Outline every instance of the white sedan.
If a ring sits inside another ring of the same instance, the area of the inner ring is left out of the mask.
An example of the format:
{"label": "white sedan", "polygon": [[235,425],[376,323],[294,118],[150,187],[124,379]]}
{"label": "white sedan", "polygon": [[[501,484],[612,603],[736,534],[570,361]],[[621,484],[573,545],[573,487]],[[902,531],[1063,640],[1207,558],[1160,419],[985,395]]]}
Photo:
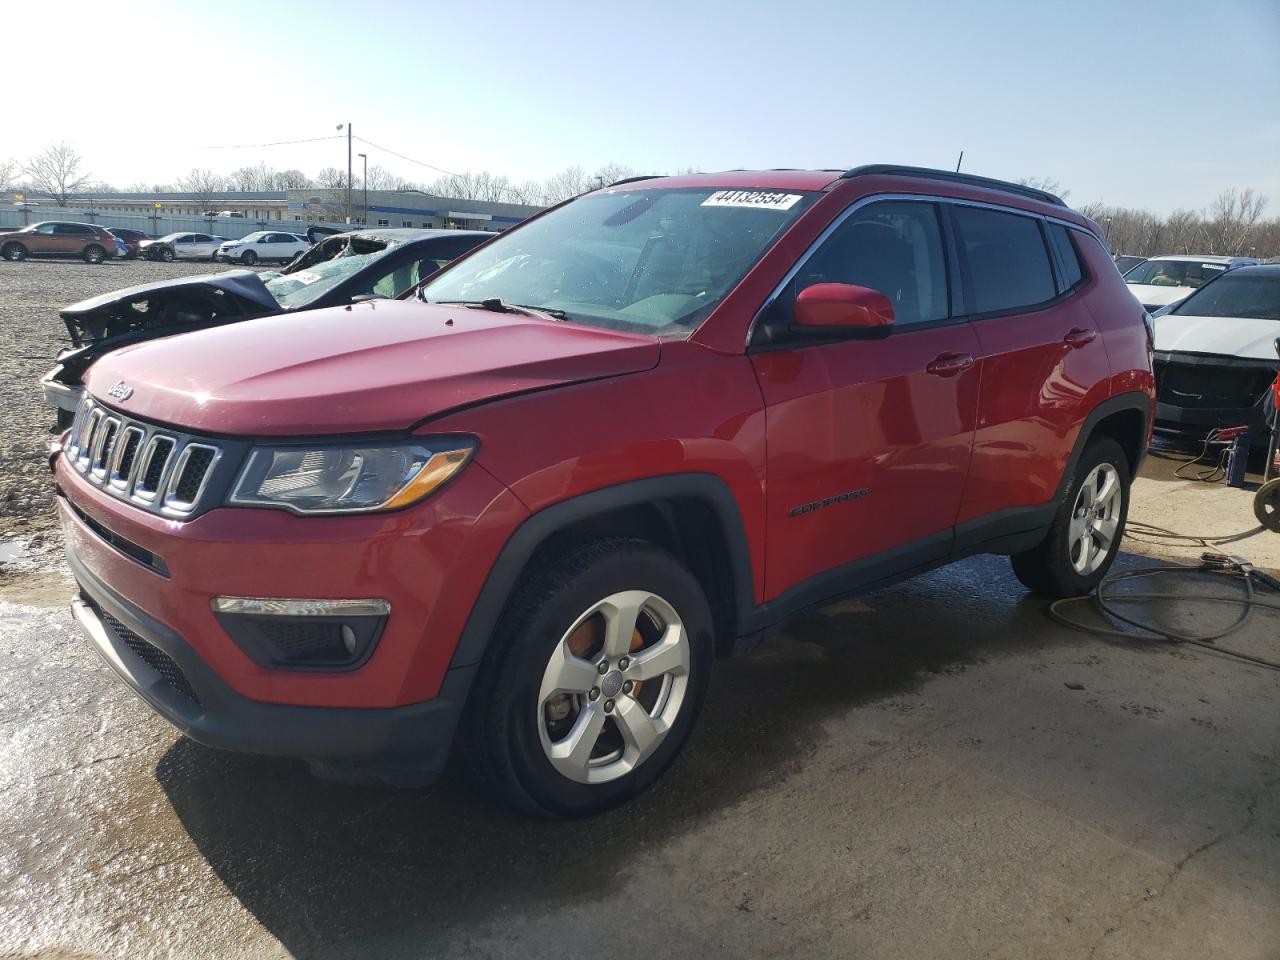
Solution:
{"label": "white sedan", "polygon": [[262,261],[272,261],[289,262],[300,253],[310,249],[311,244],[306,239],[293,234],[270,231],[259,231],[248,235],[244,238],[223,243],[216,253],[216,259],[229,262],[238,262],[250,266]]}

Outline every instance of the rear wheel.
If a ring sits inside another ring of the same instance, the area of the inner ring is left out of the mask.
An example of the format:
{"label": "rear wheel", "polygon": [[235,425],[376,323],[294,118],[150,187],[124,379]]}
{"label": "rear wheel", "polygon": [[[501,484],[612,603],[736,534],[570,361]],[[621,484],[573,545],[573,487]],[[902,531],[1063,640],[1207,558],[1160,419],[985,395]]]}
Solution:
{"label": "rear wheel", "polygon": [[24,260],[29,253],[23,244],[16,242],[10,242],[4,246],[0,253],[4,259],[17,262]]}
{"label": "rear wheel", "polygon": [[1269,530],[1280,533],[1280,476],[1267,482],[1260,487],[1255,495],[1254,504],[1255,516],[1262,525]]}
{"label": "rear wheel", "polygon": [[1115,558],[1123,535],[1129,500],[1130,477],[1127,457],[1118,443],[1109,437],[1099,437],[1089,442],[1078,463],[1066,495],[1060,504],[1048,533],[1039,546],[1011,558],[1014,573],[1022,583],[1035,593],[1051,597],[1081,596],[1092,591],[1106,574]]}
{"label": "rear wheel", "polygon": [[244,252],[241,258],[242,263],[248,266],[254,266],[258,261],[258,257],[254,251],[250,250]]}
{"label": "rear wheel", "polygon": [[630,800],[650,785],[674,759],[688,737],[707,693],[713,649],[712,620],[705,596],[693,575],[675,558],[651,544],[635,540],[610,539],[579,547],[545,563],[509,602],[470,697],[463,746],[477,771],[517,806],[541,816],[570,818],[589,815]]}
{"label": "rear wheel", "polygon": [[96,244],[91,244],[85,248],[82,254],[83,259],[86,263],[95,264],[103,262],[106,258],[106,252],[102,247]]}

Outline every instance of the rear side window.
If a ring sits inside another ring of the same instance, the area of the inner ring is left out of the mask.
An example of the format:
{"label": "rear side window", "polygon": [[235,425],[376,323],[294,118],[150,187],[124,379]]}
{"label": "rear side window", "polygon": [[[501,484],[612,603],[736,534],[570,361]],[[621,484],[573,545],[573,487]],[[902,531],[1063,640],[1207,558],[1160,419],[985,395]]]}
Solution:
{"label": "rear side window", "polygon": [[967,289],[970,310],[976,314],[1006,312],[1034,306],[1053,299],[1056,293],[1048,252],[1037,221],[1030,217],[973,207],[953,206],[952,213],[959,246],[968,268]]}
{"label": "rear side window", "polygon": [[1066,290],[1073,288],[1083,278],[1083,269],[1068,229],[1058,224],[1047,224],[1047,234],[1056,254],[1061,269],[1061,289]]}
{"label": "rear side window", "polygon": [[814,284],[831,282],[858,285],[880,291],[893,302],[895,327],[937,321],[948,317],[947,284],[940,229],[933,203],[884,201],[873,203],[853,213],[802,266],[794,281],[795,294]]}

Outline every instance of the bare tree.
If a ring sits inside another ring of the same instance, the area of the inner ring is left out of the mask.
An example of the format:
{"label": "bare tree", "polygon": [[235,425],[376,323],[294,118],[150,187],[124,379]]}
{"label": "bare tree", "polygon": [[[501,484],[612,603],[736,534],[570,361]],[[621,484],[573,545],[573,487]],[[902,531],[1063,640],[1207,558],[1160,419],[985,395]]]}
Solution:
{"label": "bare tree", "polygon": [[547,202],[554,203],[573,197],[584,192],[592,186],[581,166],[573,165],[547,179],[543,185],[543,192]]}
{"label": "bare tree", "polygon": [[279,190],[302,189],[312,186],[312,180],[299,169],[288,169],[274,174],[272,185],[271,189]]}
{"label": "bare tree", "polygon": [[0,192],[6,192],[13,188],[15,177],[19,169],[17,161],[11,158],[0,159]]}
{"label": "bare tree", "polygon": [[612,183],[635,175],[636,171],[630,166],[614,162],[610,162],[597,169],[591,178],[591,186],[596,187],[607,186]]}
{"label": "bare tree", "polygon": [[1225,190],[1218,195],[1209,207],[1205,233],[1209,253],[1225,255],[1246,255],[1248,246],[1247,238],[1259,222],[1267,204],[1267,198],[1258,194],[1252,187],[1239,192],[1234,189]]}
{"label": "bare tree", "polygon": [[1062,190],[1060,182],[1052,177],[1024,177],[1016,181],[1021,185],[1053,194],[1064,200],[1070,195],[1070,190]]}
{"label": "bare tree", "polygon": [[370,165],[365,180],[368,190],[386,190],[393,189],[393,184],[399,183],[399,178],[385,169],[377,165]]}
{"label": "bare tree", "polygon": [[256,192],[269,191],[275,189],[275,182],[276,172],[263,162],[255,166],[246,166],[233,171],[226,179],[230,189],[247,192]]}
{"label": "bare tree", "polygon": [[179,178],[178,186],[181,191],[188,192],[194,195],[194,199],[208,212],[216,195],[226,190],[226,182],[225,178],[206,169],[193,168],[185,177]]}
{"label": "bare tree", "polygon": [[347,186],[347,179],[346,172],[333,167],[327,167],[320,170],[313,184],[322,189],[334,190],[339,189],[345,190]]}
{"label": "bare tree", "polygon": [[65,142],[49,146],[41,153],[29,158],[23,169],[33,191],[47,194],[53,198],[59,207],[65,207],[72,194],[81,190],[91,179],[91,175],[82,169],[82,159],[70,145]]}

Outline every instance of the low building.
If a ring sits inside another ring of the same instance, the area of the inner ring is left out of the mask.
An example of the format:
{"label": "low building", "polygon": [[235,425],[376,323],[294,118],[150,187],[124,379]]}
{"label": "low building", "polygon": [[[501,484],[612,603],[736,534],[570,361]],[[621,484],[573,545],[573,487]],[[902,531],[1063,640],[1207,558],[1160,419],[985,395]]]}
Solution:
{"label": "low building", "polygon": [[541,211],[544,207],[533,205],[467,200],[437,196],[418,191],[368,191],[367,196],[359,187],[351,192],[351,209],[346,206],[346,190],[289,189],[287,219],[312,223],[365,223],[372,227],[452,228],[502,231]]}

